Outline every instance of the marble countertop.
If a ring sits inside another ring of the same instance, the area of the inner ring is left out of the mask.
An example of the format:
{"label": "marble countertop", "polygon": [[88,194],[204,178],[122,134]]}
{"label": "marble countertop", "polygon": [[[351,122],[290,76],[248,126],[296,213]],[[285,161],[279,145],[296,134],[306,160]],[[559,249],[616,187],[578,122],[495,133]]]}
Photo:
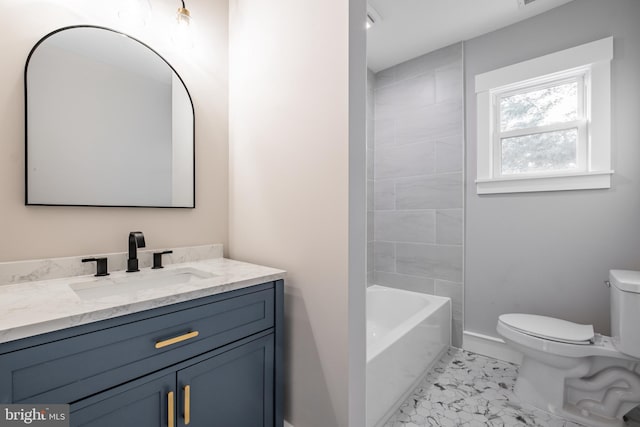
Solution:
{"label": "marble countertop", "polygon": [[[0,286],[0,343],[120,316],[251,286],[284,278],[286,271],[222,258],[215,258],[206,260],[169,265],[161,270],[144,269],[137,273],[115,272],[105,278],[90,276],[80,276]],[[162,275],[178,269],[194,269],[211,274],[212,276],[183,283],[129,290],[112,295],[91,297],[78,295],[72,286],[95,281],[108,280],[115,281],[122,279],[136,277],[151,277],[155,274]]]}

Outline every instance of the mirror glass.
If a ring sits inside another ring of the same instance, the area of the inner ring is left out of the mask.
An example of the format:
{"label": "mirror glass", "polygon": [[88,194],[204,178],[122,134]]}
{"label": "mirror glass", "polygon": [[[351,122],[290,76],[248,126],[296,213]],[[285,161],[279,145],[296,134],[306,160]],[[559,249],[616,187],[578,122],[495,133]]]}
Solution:
{"label": "mirror glass", "polygon": [[77,26],[60,29],[46,36],[36,44],[28,58],[25,71],[26,117],[26,205],[126,206],[131,207],[194,207],[194,113],[191,98],[181,78],[165,60],[149,47],[133,38],[106,28],[87,26]]}

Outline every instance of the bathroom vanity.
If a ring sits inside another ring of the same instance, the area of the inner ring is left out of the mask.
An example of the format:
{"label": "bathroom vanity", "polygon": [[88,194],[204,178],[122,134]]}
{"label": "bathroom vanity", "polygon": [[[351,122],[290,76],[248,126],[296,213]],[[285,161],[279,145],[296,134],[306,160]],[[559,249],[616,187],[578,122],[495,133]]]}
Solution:
{"label": "bathroom vanity", "polygon": [[[86,289],[118,286],[118,280],[129,280],[125,272],[115,272],[110,279],[78,277],[12,285],[0,286],[0,403],[70,403],[70,420],[72,426],[249,426],[282,427],[282,391],[283,271],[220,258],[170,266],[156,276],[160,286],[135,288],[157,272],[148,270],[136,284],[114,291],[86,293]],[[188,277],[180,283],[166,279],[186,272],[200,271],[202,276]]]}
{"label": "bathroom vanity", "polygon": [[[162,268],[162,255],[172,255],[171,249],[147,255],[138,263],[137,250],[146,246],[142,232],[130,232],[126,272],[122,254],[10,263],[0,263],[0,403],[33,404],[69,404],[71,426],[156,426],[283,427],[283,271],[221,258],[221,246],[218,257],[182,260]],[[111,29],[88,24],[59,28],[40,39],[29,53],[25,66],[25,205],[195,208],[195,145],[194,106],[184,81],[170,64],[147,44]],[[185,255],[218,249],[211,248],[177,248]],[[86,262],[96,262],[96,277],[88,275]]]}

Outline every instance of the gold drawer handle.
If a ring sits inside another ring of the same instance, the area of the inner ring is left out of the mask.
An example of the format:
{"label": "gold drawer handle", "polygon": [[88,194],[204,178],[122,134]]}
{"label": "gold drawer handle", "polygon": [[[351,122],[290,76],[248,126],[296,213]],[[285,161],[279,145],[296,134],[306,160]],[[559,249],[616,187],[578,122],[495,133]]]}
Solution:
{"label": "gold drawer handle", "polygon": [[172,391],[170,392],[169,392],[167,397],[168,399],[168,427],[174,427],[174,392]]}
{"label": "gold drawer handle", "polygon": [[190,386],[188,385],[184,387],[184,424],[189,426],[190,422]]}
{"label": "gold drawer handle", "polygon": [[198,336],[200,332],[196,331],[194,331],[172,338],[161,341],[155,343],[155,348],[158,349],[171,345],[190,339]]}

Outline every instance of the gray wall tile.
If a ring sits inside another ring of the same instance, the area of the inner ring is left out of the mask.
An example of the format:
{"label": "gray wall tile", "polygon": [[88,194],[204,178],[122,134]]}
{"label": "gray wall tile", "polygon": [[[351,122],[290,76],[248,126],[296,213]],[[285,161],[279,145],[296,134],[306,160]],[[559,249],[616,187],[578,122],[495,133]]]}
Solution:
{"label": "gray wall tile", "polygon": [[367,130],[366,128],[367,133],[366,142],[366,149],[369,150],[373,150],[373,149],[375,145],[375,120],[371,119],[367,119],[366,124]]}
{"label": "gray wall tile", "polygon": [[455,245],[461,245],[463,242],[463,209],[448,209],[446,210],[437,210],[436,215],[436,243],[440,244]]}
{"label": "gray wall tile", "polygon": [[389,180],[376,180],[374,188],[374,210],[391,210],[395,209],[395,181],[391,179]]}
{"label": "gray wall tile", "polygon": [[462,348],[463,340],[464,322],[461,320],[452,319],[451,342],[453,347]]}
{"label": "gray wall tile", "polygon": [[366,187],[367,195],[367,211],[373,211],[374,209],[374,183],[373,179],[369,179],[368,178]]}
{"label": "gray wall tile", "polygon": [[376,149],[383,146],[393,144],[395,143],[395,119],[376,119],[374,125],[375,143],[374,145]]}
{"label": "gray wall tile", "polygon": [[435,243],[435,211],[431,210],[422,210],[420,211],[384,211],[376,212],[374,219],[374,232],[376,240],[400,242]]}
{"label": "gray wall tile", "polygon": [[429,117],[437,107],[429,107],[419,108],[397,119],[395,124],[396,128],[394,134],[394,143],[398,145],[424,141],[434,140],[438,133],[435,124],[431,122]]}
{"label": "gray wall tile", "polygon": [[397,82],[396,74],[397,74],[395,67],[391,67],[387,69],[382,70],[375,74],[374,89],[378,89],[393,84]]}
{"label": "gray wall tile", "polygon": [[374,165],[374,175],[376,179],[404,177],[411,176],[433,174],[435,170],[435,143],[431,142],[424,142],[400,146],[393,146],[380,148],[376,149]]}
{"label": "gray wall tile", "polygon": [[400,273],[456,282],[462,282],[462,246],[450,246],[404,243],[396,243],[396,271]]}
{"label": "gray wall tile", "polygon": [[395,244],[391,242],[386,242],[374,241],[374,271],[380,271],[395,272]]}
{"label": "gray wall tile", "polygon": [[462,134],[451,136],[451,137],[439,139],[436,143],[436,173],[440,173],[459,172],[463,170],[463,138]]}
{"label": "gray wall tile", "polygon": [[373,120],[374,118],[375,100],[375,96],[374,92],[375,88],[375,75],[372,71],[368,69],[367,72],[367,93],[366,100],[367,110],[366,115],[367,113],[367,118]]}
{"label": "gray wall tile", "polygon": [[461,60],[455,62],[452,64],[442,68],[436,69],[435,74],[436,101],[437,103],[454,100],[460,100],[463,95],[463,85]]}
{"label": "gray wall tile", "polygon": [[367,69],[367,109],[366,132],[366,149],[367,171],[367,179],[373,179],[374,175],[374,158],[375,136],[375,97],[374,90],[375,78],[374,73]]}
{"label": "gray wall tile", "polygon": [[435,79],[434,74],[426,74],[375,90],[375,115],[377,119],[395,119],[413,111],[418,108],[434,104],[435,100]]}
{"label": "gray wall tile", "polygon": [[[401,144],[420,141],[431,140],[453,136],[460,135],[462,131],[463,115],[463,105],[461,100],[455,100],[421,107],[417,107],[398,116],[396,121],[395,144]],[[375,113],[378,114],[378,108]]]}
{"label": "gray wall tile", "polygon": [[436,69],[444,67],[460,61],[462,57],[462,43],[456,43],[456,44],[431,52],[427,54],[410,60],[392,67],[391,66],[395,81],[399,81],[414,77],[421,74],[435,71]]}
{"label": "gray wall tile", "polygon": [[433,176],[410,178],[403,178],[398,180],[396,184],[396,207],[399,209],[430,209],[461,208],[463,195],[462,173],[453,173]]}
{"label": "gray wall tile", "polygon": [[426,293],[433,295],[434,293],[434,280],[429,278],[387,272],[375,271],[373,274],[373,282],[376,284],[410,291]]}
{"label": "gray wall tile", "polygon": [[367,258],[366,262],[367,268],[367,283],[370,283],[373,278],[374,262],[374,227],[373,218],[375,185],[374,176],[375,121],[375,75],[371,70],[367,70],[367,118],[366,125],[367,137],[366,146],[367,194]]}
{"label": "gray wall tile", "polygon": [[370,120],[374,120],[375,114],[375,105],[373,96],[373,92],[371,97],[369,97],[369,92],[367,92],[367,119]]}
{"label": "gray wall tile", "polygon": [[435,295],[452,298],[452,316],[454,319],[461,320],[463,315],[463,285],[459,283],[440,280],[435,280]]}
{"label": "gray wall tile", "polygon": [[439,292],[453,298],[452,345],[461,346],[462,332],[462,314],[461,309],[463,266],[462,227],[464,149],[462,44],[458,43],[376,73],[374,84],[374,98],[373,163],[368,167],[373,173],[373,188],[369,188],[368,197],[373,193],[373,208],[369,200],[368,207],[374,211],[368,217],[368,242],[375,240],[369,255],[374,272],[368,267],[368,283],[433,294]]}

